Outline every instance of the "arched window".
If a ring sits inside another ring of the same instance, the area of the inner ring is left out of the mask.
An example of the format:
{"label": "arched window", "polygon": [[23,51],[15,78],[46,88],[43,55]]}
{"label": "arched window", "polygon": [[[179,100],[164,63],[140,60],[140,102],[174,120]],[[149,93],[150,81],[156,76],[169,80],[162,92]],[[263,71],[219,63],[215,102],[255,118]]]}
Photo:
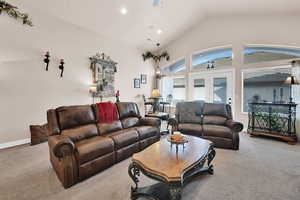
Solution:
{"label": "arched window", "polygon": [[217,48],[219,49],[210,50],[198,53],[192,55],[192,68],[195,69],[215,68],[230,66],[232,66],[232,48]]}
{"label": "arched window", "polygon": [[185,59],[182,59],[162,69],[162,73],[163,75],[174,74],[180,72],[182,72],[186,70],[186,64]]}
{"label": "arched window", "polygon": [[244,50],[244,63],[247,64],[262,62],[273,61],[279,60],[290,59],[300,58],[300,50],[288,48],[272,47],[252,46],[250,47],[246,47]]}

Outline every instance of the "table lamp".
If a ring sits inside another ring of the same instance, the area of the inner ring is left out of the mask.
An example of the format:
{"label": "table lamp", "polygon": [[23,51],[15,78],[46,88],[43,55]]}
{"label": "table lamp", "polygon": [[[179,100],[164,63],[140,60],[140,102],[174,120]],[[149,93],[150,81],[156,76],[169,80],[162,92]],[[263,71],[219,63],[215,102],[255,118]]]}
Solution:
{"label": "table lamp", "polygon": [[153,113],[157,113],[155,112],[159,111],[159,100],[161,96],[159,89],[155,88],[152,90],[151,97],[154,101],[153,109]]}
{"label": "table lamp", "polygon": [[153,89],[151,94],[151,98],[160,98],[161,96],[159,89],[155,88],[156,89]]}
{"label": "table lamp", "polygon": [[299,82],[295,76],[289,76],[284,83],[290,85],[290,102],[288,103],[293,104],[294,102],[293,103],[292,93],[292,85],[299,85]]}

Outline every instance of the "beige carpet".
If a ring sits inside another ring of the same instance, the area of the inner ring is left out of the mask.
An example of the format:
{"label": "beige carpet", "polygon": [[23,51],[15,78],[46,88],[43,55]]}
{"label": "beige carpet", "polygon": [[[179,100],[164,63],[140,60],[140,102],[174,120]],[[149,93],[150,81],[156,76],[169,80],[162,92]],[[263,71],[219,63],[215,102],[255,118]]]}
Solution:
{"label": "beige carpet", "polygon": [[[214,161],[215,171],[215,175],[204,175],[197,178],[183,189],[183,200],[197,200],[201,199],[210,200],[300,200],[300,144],[293,146],[281,142],[263,138],[251,138],[245,134],[241,134],[241,146],[239,151],[217,149],[217,154]],[[62,199],[79,200],[128,200],[131,182],[127,173],[127,169],[130,159],[124,161],[93,177],[66,190],[59,183],[54,172],[49,164],[48,151],[48,145],[46,143],[36,146],[24,146],[0,151],[0,200],[13,200],[18,199],[35,200],[39,199],[48,200],[58,200]],[[144,176],[141,184],[149,184],[151,181]]]}

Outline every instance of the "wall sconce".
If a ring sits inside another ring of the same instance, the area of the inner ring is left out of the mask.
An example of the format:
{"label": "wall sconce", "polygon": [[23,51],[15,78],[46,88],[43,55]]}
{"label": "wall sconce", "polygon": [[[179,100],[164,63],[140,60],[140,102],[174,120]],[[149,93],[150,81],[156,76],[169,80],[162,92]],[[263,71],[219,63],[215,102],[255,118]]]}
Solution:
{"label": "wall sconce", "polygon": [[50,54],[48,50],[45,55],[44,63],[46,63],[46,71],[48,71],[48,68],[50,60],[49,57],[50,59]]}
{"label": "wall sconce", "polygon": [[60,77],[63,77],[64,67],[64,63],[65,65],[64,59],[60,59],[60,63],[59,68],[61,70]]}

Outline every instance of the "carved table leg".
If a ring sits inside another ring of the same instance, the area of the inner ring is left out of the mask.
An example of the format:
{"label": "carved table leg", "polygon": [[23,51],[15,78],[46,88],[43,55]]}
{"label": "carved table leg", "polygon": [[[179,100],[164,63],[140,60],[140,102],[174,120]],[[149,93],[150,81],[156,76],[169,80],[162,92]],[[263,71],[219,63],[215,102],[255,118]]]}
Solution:
{"label": "carved table leg", "polygon": [[212,164],[211,166],[211,163],[214,158],[216,154],[215,150],[212,148],[211,148],[208,155],[207,159],[208,169],[208,173],[213,174],[214,174],[214,169]]}
{"label": "carved table leg", "polygon": [[181,183],[179,182],[177,183],[169,183],[169,187],[171,198],[171,200],[179,200],[181,199],[182,187]]}
{"label": "carved table leg", "polygon": [[138,184],[139,180],[138,178],[140,175],[140,170],[138,166],[134,163],[129,164],[128,173],[130,177],[133,181],[135,183],[135,187],[131,187],[131,199],[136,200],[134,199],[138,199],[137,198],[135,194],[138,188]]}

